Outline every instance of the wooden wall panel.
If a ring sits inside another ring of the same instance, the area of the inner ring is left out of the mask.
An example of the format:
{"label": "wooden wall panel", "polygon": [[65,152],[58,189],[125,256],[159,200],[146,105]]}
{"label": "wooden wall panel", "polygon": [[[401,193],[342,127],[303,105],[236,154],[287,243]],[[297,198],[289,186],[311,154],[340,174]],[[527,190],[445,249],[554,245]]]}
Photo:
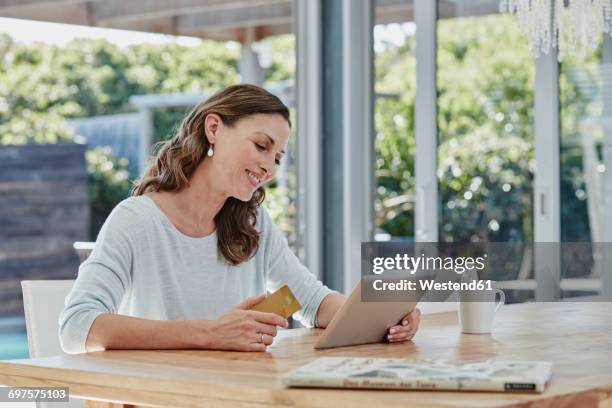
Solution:
{"label": "wooden wall panel", "polygon": [[0,317],[21,316],[23,312],[20,281],[27,279],[67,279],[76,277],[78,266],[78,258],[72,246],[74,241],[88,241],[89,206],[84,145],[70,144],[54,145],[0,146]]}

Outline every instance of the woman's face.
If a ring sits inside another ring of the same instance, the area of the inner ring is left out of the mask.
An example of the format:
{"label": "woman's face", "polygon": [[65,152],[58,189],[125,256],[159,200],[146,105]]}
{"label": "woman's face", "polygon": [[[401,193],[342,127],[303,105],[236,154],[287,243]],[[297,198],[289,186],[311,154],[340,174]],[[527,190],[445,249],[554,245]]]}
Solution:
{"label": "woman's face", "polygon": [[208,132],[214,134],[214,154],[212,162],[216,180],[228,196],[234,197],[242,201],[249,201],[256,190],[275,176],[277,166],[283,158],[290,132],[289,123],[279,114],[256,114],[240,119],[232,126],[228,126],[222,123],[217,115],[211,114],[207,116],[206,125],[209,131],[209,121],[216,123],[216,132]]}

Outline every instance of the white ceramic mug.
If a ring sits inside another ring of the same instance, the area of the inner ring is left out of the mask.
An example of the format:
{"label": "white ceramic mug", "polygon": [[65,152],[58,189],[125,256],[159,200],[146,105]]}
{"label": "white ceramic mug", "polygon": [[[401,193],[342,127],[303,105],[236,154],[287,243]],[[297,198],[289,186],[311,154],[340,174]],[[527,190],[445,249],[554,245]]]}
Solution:
{"label": "white ceramic mug", "polygon": [[[505,295],[503,291],[499,289],[479,291],[477,293],[466,291],[459,291],[459,306],[458,310],[460,326],[463,333],[472,334],[482,334],[491,333],[494,316],[505,302]],[[499,301],[495,302],[496,294],[499,294]]]}

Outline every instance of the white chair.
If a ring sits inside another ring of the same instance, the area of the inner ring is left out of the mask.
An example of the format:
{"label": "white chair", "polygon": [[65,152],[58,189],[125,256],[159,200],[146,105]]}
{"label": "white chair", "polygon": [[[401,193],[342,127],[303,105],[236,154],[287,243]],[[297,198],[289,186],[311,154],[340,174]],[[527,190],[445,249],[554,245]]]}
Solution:
{"label": "white chair", "polygon": [[79,263],[83,263],[89,256],[93,250],[95,246],[95,242],[89,242],[77,241],[73,243],[73,247],[79,258]]}
{"label": "white chair", "polygon": [[[21,281],[27,334],[30,358],[36,358],[47,357],[64,354],[61,348],[58,336],[58,322],[59,316],[64,307],[64,302],[74,283],[74,280],[30,280],[32,281]],[[71,408],[84,407],[84,400],[72,398],[69,403],[37,403],[36,408]]]}

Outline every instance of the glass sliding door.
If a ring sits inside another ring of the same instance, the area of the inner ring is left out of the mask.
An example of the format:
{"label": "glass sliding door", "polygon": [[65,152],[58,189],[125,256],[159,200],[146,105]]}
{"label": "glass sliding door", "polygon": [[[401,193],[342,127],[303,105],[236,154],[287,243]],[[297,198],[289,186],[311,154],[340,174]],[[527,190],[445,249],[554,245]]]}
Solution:
{"label": "glass sliding door", "polygon": [[375,239],[383,241],[393,240],[410,241],[414,239],[414,210],[415,198],[414,159],[415,155],[414,112],[416,85],[416,26],[414,22],[414,8],[413,1],[395,1],[375,0],[374,47],[375,68],[374,79],[375,98],[374,105],[376,189],[375,196],[375,210],[376,224]]}
{"label": "glass sliding door", "polygon": [[534,140],[533,119],[535,62],[519,30],[515,17],[498,14],[498,0],[466,0],[460,1],[438,0],[437,37],[438,141],[438,171],[440,210],[439,236],[441,242],[507,242],[509,251],[501,259],[491,260],[494,264],[492,279],[508,282],[506,290],[511,302],[533,297],[533,251],[531,245],[523,245],[533,241],[533,178]]}
{"label": "glass sliding door", "polygon": [[568,55],[560,65],[560,105],[561,131],[560,140],[561,238],[565,247],[572,250],[563,251],[561,258],[561,294],[564,298],[598,294],[602,291],[606,281],[605,266],[609,261],[605,243],[612,240],[612,97],[612,40],[606,34],[599,48],[586,56]]}
{"label": "glass sliding door", "polygon": [[261,67],[264,87],[279,97],[289,107],[292,125],[286,153],[277,166],[277,175],[266,187],[266,194],[265,205],[275,223],[286,236],[290,248],[297,253],[297,237],[296,204],[297,197],[296,178],[296,140],[297,118],[295,106],[296,47],[296,33],[292,23],[295,10],[291,8],[292,14],[286,16],[277,27],[277,31],[253,44],[252,48],[256,53],[257,61]]}

